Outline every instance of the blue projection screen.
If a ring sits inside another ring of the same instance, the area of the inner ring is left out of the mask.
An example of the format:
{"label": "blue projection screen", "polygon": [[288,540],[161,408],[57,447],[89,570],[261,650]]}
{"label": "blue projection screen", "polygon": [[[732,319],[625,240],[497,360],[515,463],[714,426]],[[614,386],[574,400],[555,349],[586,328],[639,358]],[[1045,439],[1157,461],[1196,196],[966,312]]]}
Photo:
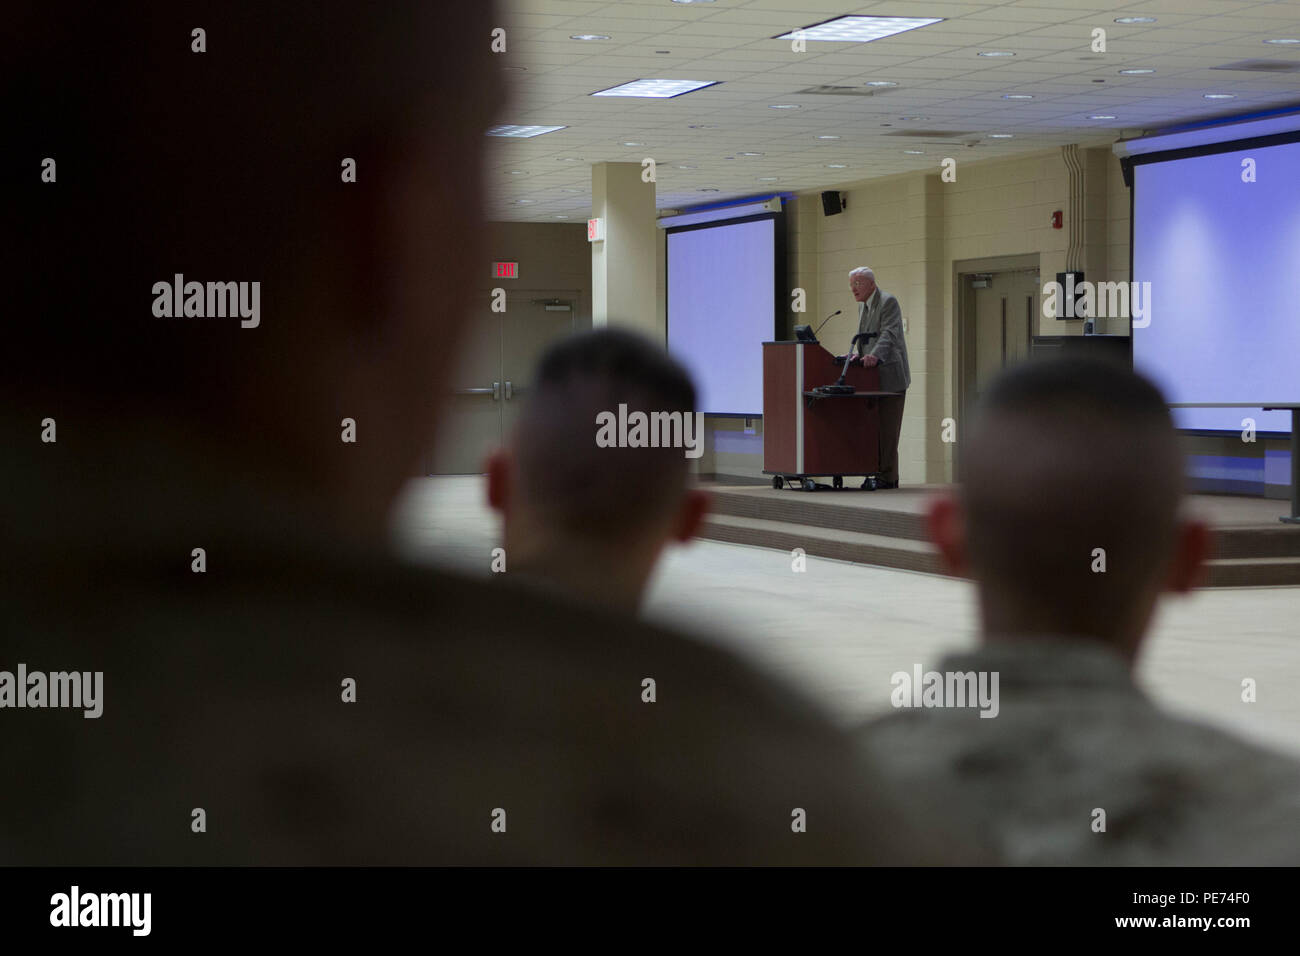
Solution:
{"label": "blue projection screen", "polygon": [[762,415],[762,367],[761,342],[773,340],[775,327],[776,229],[773,216],[759,219],[671,230],[667,234],[667,334],[669,352],[687,367],[698,389],[698,410],[708,414]]}
{"label": "blue projection screen", "polygon": [[[1300,143],[1286,143],[1134,164],[1132,280],[1150,283],[1150,325],[1132,328],[1134,367],[1157,382],[1170,402],[1300,402]],[[1188,429],[1240,431],[1243,417],[1255,418],[1259,431],[1290,432],[1290,412],[1208,408],[1174,410],[1177,426]],[[1254,183],[1242,181],[1247,159],[1253,160]]]}

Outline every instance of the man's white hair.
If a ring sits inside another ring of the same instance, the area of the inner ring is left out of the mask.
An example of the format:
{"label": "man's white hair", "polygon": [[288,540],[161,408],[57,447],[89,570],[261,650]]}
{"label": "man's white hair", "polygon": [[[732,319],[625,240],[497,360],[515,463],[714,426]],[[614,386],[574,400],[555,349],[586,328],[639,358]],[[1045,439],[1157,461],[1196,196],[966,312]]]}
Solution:
{"label": "man's white hair", "polygon": [[863,266],[853,269],[849,274],[851,282],[855,277],[860,276],[874,281],[874,273],[872,269],[868,267]]}

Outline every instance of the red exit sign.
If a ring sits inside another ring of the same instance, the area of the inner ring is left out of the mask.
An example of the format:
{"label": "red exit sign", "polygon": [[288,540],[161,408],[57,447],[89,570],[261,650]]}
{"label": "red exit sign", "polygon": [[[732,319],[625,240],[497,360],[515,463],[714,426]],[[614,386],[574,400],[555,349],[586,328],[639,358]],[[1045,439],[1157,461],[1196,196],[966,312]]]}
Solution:
{"label": "red exit sign", "polygon": [[513,279],[518,278],[518,262],[493,262],[493,278],[500,278]]}

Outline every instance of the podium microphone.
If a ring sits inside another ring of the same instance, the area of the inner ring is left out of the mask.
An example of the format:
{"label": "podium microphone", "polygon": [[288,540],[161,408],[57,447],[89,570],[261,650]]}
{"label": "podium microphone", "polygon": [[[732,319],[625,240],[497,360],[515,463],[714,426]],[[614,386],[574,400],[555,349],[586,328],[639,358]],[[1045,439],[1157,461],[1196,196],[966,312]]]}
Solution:
{"label": "podium microphone", "polygon": [[829,319],[841,314],[843,310],[838,310],[827,316],[815,331],[808,325],[796,325],[793,329],[797,341],[812,344],[818,344],[816,333],[821,330]]}
{"label": "podium microphone", "polygon": [[852,338],[849,351],[845,357],[842,372],[839,378],[834,384],[821,386],[814,390],[820,395],[852,395],[855,391],[855,387],[844,383],[851,363],[853,351],[859,341],[865,341],[870,342],[871,338],[877,337],[879,333],[857,333]]}
{"label": "podium microphone", "polygon": [[820,332],[829,319],[842,314],[842,308],[841,310],[837,310],[833,313],[825,318],[821,324],[820,323],[813,333],[815,339],[816,334]]}

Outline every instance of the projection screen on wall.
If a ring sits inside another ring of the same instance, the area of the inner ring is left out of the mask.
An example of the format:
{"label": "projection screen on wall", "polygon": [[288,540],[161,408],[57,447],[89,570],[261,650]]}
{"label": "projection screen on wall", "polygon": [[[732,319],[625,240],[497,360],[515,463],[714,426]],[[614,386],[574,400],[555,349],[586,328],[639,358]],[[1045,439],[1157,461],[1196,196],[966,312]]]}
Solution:
{"label": "projection screen on wall", "polygon": [[772,340],[775,334],[777,271],[776,219],[771,215],[745,220],[734,220],[667,231],[667,339],[669,352],[687,367],[698,388],[698,410],[708,414],[751,416],[762,415],[762,342]]}
{"label": "projection screen on wall", "polygon": [[[1300,141],[1247,148],[1228,143],[1222,151],[1162,160],[1159,153],[1133,166],[1133,281],[1150,284],[1150,324],[1133,323],[1134,367],[1157,381],[1170,402],[1300,402]],[[1188,429],[1240,431],[1244,417],[1255,417],[1258,431],[1290,432],[1289,412],[1243,408],[1175,409],[1177,425]]]}

